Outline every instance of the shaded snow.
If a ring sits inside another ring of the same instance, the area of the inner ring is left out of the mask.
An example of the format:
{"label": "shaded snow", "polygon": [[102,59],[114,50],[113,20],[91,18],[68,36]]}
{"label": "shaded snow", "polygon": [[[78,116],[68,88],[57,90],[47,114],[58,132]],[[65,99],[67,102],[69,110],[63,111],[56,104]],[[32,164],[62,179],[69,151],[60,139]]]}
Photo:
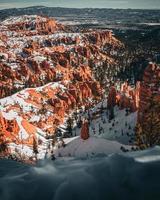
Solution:
{"label": "shaded snow", "polygon": [[160,148],[156,146],[156,148],[145,151],[134,152],[134,154],[130,153],[126,154],[117,154],[107,157],[96,157],[89,159],[59,159],[53,162],[48,160],[42,161],[34,167],[8,160],[0,160],[0,199],[5,200],[36,200],[34,199],[43,200],[108,200],[118,200],[122,199],[133,200],[160,200],[160,186],[159,182],[160,176],[160,160],[158,159],[148,161],[144,163],[137,161],[137,158],[141,157],[141,160],[147,156],[152,157],[160,155]]}
{"label": "shaded snow", "polygon": [[[160,148],[159,146],[157,146],[151,149],[147,149],[143,151],[139,151],[139,152],[138,156],[136,152],[132,152],[128,154],[127,152],[126,156],[129,156],[135,159],[135,161],[142,163],[148,163],[158,161],[160,161],[160,156],[159,152]],[[136,154],[136,158],[135,156]]]}

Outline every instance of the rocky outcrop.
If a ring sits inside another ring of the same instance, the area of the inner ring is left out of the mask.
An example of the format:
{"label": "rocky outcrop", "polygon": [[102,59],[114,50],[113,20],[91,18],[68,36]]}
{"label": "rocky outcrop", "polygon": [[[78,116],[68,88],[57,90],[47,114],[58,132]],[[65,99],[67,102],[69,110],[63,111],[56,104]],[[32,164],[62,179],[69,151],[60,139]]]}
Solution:
{"label": "rocky outcrop", "polygon": [[[37,87],[53,81],[69,80],[73,77],[82,82],[82,77],[87,78],[87,75],[83,68],[91,69],[93,74],[97,75],[102,66],[115,63],[114,58],[112,58],[112,51],[115,53],[118,49],[124,46],[113,36],[111,31],[100,31],[84,33],[68,33],[64,32],[65,28],[58,24],[52,19],[35,16],[23,16],[9,19],[4,21],[0,27],[4,46],[0,48],[0,53],[2,49],[3,54],[0,58],[0,79],[1,83],[0,88],[0,98],[5,97],[25,88],[30,87]],[[31,34],[32,35],[26,36],[26,31]],[[20,28],[16,28],[17,25]]]}
{"label": "rocky outcrop", "polygon": [[14,118],[13,120],[9,120],[5,119],[2,115],[2,113],[0,113],[0,125],[1,129],[0,127],[1,132],[5,135],[5,139],[9,142],[16,142],[17,140],[17,136],[19,132],[19,130],[20,130],[17,122]]}
{"label": "rocky outcrop", "polygon": [[37,34],[49,34],[53,33],[58,30],[62,30],[61,31],[65,28],[63,26],[59,24],[54,20],[50,18],[46,17],[42,17],[34,15],[33,17],[32,15],[30,16],[25,15],[23,16],[10,18],[4,21],[3,24],[4,25],[11,31],[15,31],[17,33],[22,33],[29,36]]}
{"label": "rocky outcrop", "polygon": [[[82,33],[67,33],[62,25],[60,25],[52,19],[35,16],[22,16],[10,18],[1,23],[0,27],[2,38],[0,49],[1,54],[0,59],[0,99],[0,104],[2,115],[0,122],[3,126],[5,134],[8,139],[10,144],[16,144],[20,151],[28,154],[32,154],[33,138],[37,141],[41,139],[42,147],[37,146],[44,149],[46,142],[45,135],[50,137],[54,135],[56,130],[75,109],[77,110],[82,107],[89,108],[95,102],[99,101],[102,96],[103,91],[100,83],[95,78],[102,66],[107,66],[109,72],[109,64],[117,63],[112,55],[124,46],[113,36],[111,31],[95,31]],[[83,140],[89,138],[88,133],[84,132]],[[88,130],[86,127],[84,131]]]}
{"label": "rocky outcrop", "polygon": [[[3,130],[6,137],[9,142],[14,144],[23,146],[25,148],[32,148],[33,137],[38,138],[39,136],[39,131],[41,137],[44,136],[41,142],[44,146],[45,139],[45,135],[53,135],[58,126],[64,123],[65,118],[70,112],[83,106],[90,107],[90,100],[96,100],[100,99],[102,92],[101,88],[98,82],[93,79],[91,71],[89,67],[80,66],[76,69],[67,71],[69,79],[63,79],[60,81],[50,83],[38,88],[25,89],[15,94],[0,100],[1,109],[5,115],[1,118],[0,122],[3,126]],[[74,75],[77,74],[77,76]]]}
{"label": "rocky outcrop", "polygon": [[131,112],[134,112],[138,110],[139,104],[139,96],[140,84],[138,81],[136,87],[132,87],[126,82],[122,84],[120,88],[116,88],[115,86],[110,87],[110,88],[107,101],[107,105],[108,109],[110,109],[114,107],[116,105],[121,109],[127,109]]}
{"label": "rocky outcrop", "polygon": [[89,127],[87,119],[86,121],[85,119],[82,125],[81,132],[81,139],[86,140],[89,138]]}
{"label": "rocky outcrop", "polygon": [[121,110],[122,109],[128,108],[130,112],[134,112],[138,110],[139,104],[139,94],[140,86],[140,82],[137,82],[136,87],[132,87],[126,82],[122,84],[120,89],[117,94],[116,98],[117,104]]}

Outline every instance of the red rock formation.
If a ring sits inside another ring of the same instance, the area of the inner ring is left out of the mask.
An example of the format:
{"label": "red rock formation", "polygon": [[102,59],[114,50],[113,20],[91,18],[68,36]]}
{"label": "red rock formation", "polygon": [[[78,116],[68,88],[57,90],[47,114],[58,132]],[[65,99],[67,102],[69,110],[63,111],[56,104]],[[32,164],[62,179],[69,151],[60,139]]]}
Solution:
{"label": "red rock formation", "polygon": [[15,119],[13,120],[7,120],[3,117],[1,113],[0,114],[0,125],[2,132],[5,136],[5,139],[9,142],[16,142],[17,138],[16,140],[19,131],[19,127]]}
{"label": "red rock formation", "polygon": [[[82,81],[87,78],[89,82],[91,78],[88,74],[92,68],[100,67],[99,63],[101,59],[101,65],[109,63],[115,63],[114,59],[110,57],[104,49],[104,47],[109,46],[109,49],[115,51],[123,46],[120,42],[113,37],[111,31],[101,31],[85,33],[58,33],[66,28],[58,24],[52,19],[42,17],[30,16],[23,16],[21,17],[17,17],[3,22],[5,27],[2,31],[3,47],[0,47],[0,52],[5,52],[6,57],[4,55],[2,61],[0,64],[0,79],[1,83],[0,88],[0,97],[8,96],[26,87],[36,87],[52,81],[58,81],[74,79],[75,80]],[[57,35],[52,34],[50,37],[50,33],[54,33],[55,31]],[[26,34],[30,34],[29,36],[25,37]],[[11,35],[7,35],[9,31]],[[37,41],[36,37],[40,37]],[[15,43],[14,41],[15,36]]]}
{"label": "red rock formation", "polygon": [[117,92],[116,101],[116,103],[119,107],[121,109],[129,108],[130,112],[134,112],[137,111],[137,110],[139,106],[139,96],[140,84],[138,81],[136,87],[134,88],[130,87],[126,81],[125,83],[121,85],[121,87],[120,91]]}
{"label": "red rock formation", "polygon": [[87,140],[89,137],[89,127],[87,119],[86,121],[85,119],[82,125],[81,132],[81,137],[83,140]]}
{"label": "red rock formation", "polygon": [[[5,24],[11,32],[12,31],[20,32],[27,35],[34,35],[35,33],[42,34],[49,34],[53,33],[58,30],[62,30],[61,31],[65,28],[63,26],[59,24],[54,20],[50,18],[46,17],[34,16],[23,16],[16,19],[19,19],[17,20],[13,18],[13,22],[12,20],[5,23]],[[34,29],[37,32],[33,32]]]}
{"label": "red rock formation", "polygon": [[[116,50],[123,46],[120,42],[113,37],[111,31],[101,31],[85,33],[65,33],[65,27],[58,24],[52,19],[33,16],[22,16],[11,19],[2,23],[3,25],[1,33],[3,41],[0,50],[5,56],[0,57],[0,98],[7,97],[2,103],[2,109],[9,117],[12,112],[17,116],[10,121],[3,118],[0,120],[0,124],[5,124],[5,135],[14,143],[31,147],[33,142],[32,138],[35,137],[39,129],[45,134],[54,134],[57,127],[63,123],[66,116],[73,110],[82,106],[89,107],[91,104],[91,100],[99,100],[102,95],[102,89],[100,85],[94,78],[94,74],[95,69],[107,64],[115,62],[113,57],[104,50],[108,45],[110,50]],[[25,132],[23,140],[20,135],[22,128]],[[87,139],[88,136],[86,132],[83,139]],[[14,96],[6,97],[14,94]],[[21,118],[21,122],[17,121]],[[87,127],[83,129],[87,131]]]}
{"label": "red rock formation", "polygon": [[[40,89],[28,89],[24,91],[28,96],[25,102],[37,107],[38,111],[35,114],[34,110],[29,113],[24,110],[24,112],[18,104],[16,106],[12,106],[11,109],[19,113],[17,114],[27,120],[30,120],[31,116],[40,114],[46,116],[37,122],[30,123],[33,125],[49,133],[54,133],[55,128],[64,122],[65,113],[66,114],[72,110],[77,107],[84,106],[88,106],[89,102],[88,99],[99,99],[101,95],[101,90],[100,86],[92,77],[92,73],[88,67],[85,68],[81,67],[77,68],[77,73],[82,71],[81,77],[81,81],[77,80],[74,76],[70,74],[70,82],[66,83],[62,81],[57,83],[52,83],[48,85],[44,86]],[[34,80],[29,78],[30,84],[31,85],[35,83]],[[21,93],[16,93],[17,97],[21,99],[22,98]],[[54,115],[50,114],[50,115],[46,114],[49,110],[54,113]],[[74,73],[74,71],[70,71],[70,73]],[[63,87],[66,89],[59,88]]]}

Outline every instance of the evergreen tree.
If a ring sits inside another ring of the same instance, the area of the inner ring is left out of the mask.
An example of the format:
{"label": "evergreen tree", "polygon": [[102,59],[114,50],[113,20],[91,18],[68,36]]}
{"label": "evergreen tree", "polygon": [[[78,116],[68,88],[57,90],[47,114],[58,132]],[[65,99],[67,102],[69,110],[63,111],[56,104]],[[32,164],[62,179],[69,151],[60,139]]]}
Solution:
{"label": "evergreen tree", "polygon": [[8,143],[4,138],[4,136],[0,136],[0,153],[6,153],[8,149]]}
{"label": "evergreen tree", "polygon": [[35,158],[37,161],[37,154],[39,153],[38,150],[38,145],[36,140],[34,136],[33,139],[33,153],[35,154]]}
{"label": "evergreen tree", "polygon": [[114,108],[116,104],[116,94],[117,94],[116,90],[114,86],[112,86],[109,92],[107,102],[107,108],[109,112],[109,120],[115,119],[114,118]]}
{"label": "evergreen tree", "polygon": [[140,123],[137,123],[136,128],[135,126],[136,138],[136,144],[140,149],[144,149],[145,148],[143,140],[142,128]]}
{"label": "evergreen tree", "polygon": [[154,97],[150,98],[148,105],[143,117],[142,121],[140,125],[137,125],[136,136],[138,144],[141,148],[151,147],[155,145],[160,145],[160,102],[158,98],[157,97]]}
{"label": "evergreen tree", "polygon": [[73,125],[73,120],[70,116],[67,121],[67,128],[66,129],[70,137],[71,135],[72,137]]}
{"label": "evergreen tree", "polygon": [[109,120],[110,120],[114,119],[115,115],[114,114],[114,107],[110,107],[109,110]]}
{"label": "evergreen tree", "polygon": [[1,124],[0,126],[0,153],[2,153],[2,154],[7,152],[8,148],[8,142],[5,140],[3,130]]}
{"label": "evergreen tree", "polygon": [[54,134],[52,141],[52,149],[54,147],[57,141],[57,139],[55,135]]}

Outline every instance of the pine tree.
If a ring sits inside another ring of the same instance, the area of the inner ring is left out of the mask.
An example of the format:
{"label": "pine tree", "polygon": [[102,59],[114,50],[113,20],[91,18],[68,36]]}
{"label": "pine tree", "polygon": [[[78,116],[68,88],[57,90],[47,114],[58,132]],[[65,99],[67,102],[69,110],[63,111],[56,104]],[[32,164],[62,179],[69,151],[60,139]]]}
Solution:
{"label": "pine tree", "polygon": [[8,142],[5,140],[3,131],[2,126],[1,124],[0,127],[0,153],[2,153],[2,154],[7,152],[8,148]]}
{"label": "pine tree", "polygon": [[52,149],[54,147],[57,141],[57,139],[55,135],[54,134],[52,141]]}
{"label": "pine tree", "polygon": [[33,139],[33,153],[35,154],[35,158],[37,161],[37,154],[39,153],[38,150],[38,145],[36,140],[34,136]]}
{"label": "pine tree", "polygon": [[143,148],[155,146],[153,145],[160,145],[160,102],[158,98],[153,96],[149,100],[149,102],[147,108],[145,112],[141,124],[141,128],[138,124],[138,130],[136,130],[137,142],[138,142],[140,147],[143,146]]}
{"label": "pine tree", "polygon": [[73,120],[70,116],[67,121],[67,128],[66,129],[70,137],[71,136],[72,136],[73,122]]}
{"label": "pine tree", "polygon": [[116,104],[116,93],[117,95],[116,90],[114,86],[112,86],[109,92],[107,102],[107,108],[109,112],[109,120],[115,119],[114,118],[114,108]]}
{"label": "pine tree", "polygon": [[136,138],[136,144],[140,149],[144,149],[145,147],[143,137],[141,124],[139,123],[138,122],[135,128]]}
{"label": "pine tree", "polygon": [[5,139],[4,141],[4,136],[0,136],[0,153],[6,153],[8,149],[8,143]]}

